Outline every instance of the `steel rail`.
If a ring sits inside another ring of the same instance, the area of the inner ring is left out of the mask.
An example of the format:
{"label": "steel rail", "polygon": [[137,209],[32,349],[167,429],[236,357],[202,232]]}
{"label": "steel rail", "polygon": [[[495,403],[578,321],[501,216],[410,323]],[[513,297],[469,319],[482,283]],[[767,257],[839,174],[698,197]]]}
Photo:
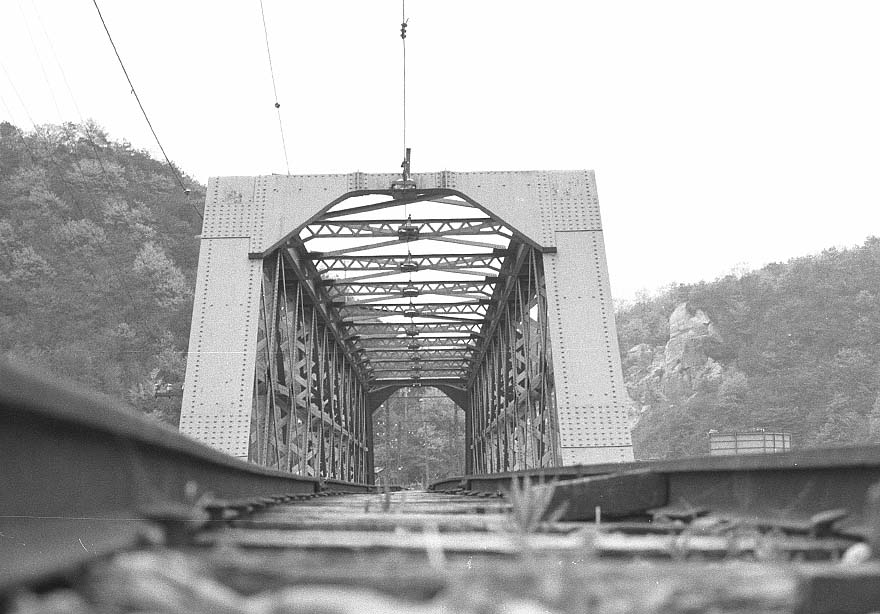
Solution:
{"label": "steel rail", "polygon": [[372,486],[298,476],[265,468],[228,456],[101,396],[83,392],[68,384],[51,382],[0,361],[0,525],[0,590],[120,549],[133,547],[155,532],[155,522],[168,527],[204,522],[208,511],[226,508],[257,507],[296,496],[313,495],[324,490],[370,492]]}
{"label": "steel rail", "polygon": [[650,511],[666,509],[697,514],[709,512],[733,516],[806,522],[822,514],[842,510],[838,527],[862,536],[869,532],[867,525],[871,519],[866,516],[869,488],[880,481],[880,446],[858,446],[760,455],[714,456],[665,461],[638,461],[630,463],[568,466],[482,475],[470,475],[437,481],[429,487],[436,491],[458,490],[484,492],[507,492],[515,479],[539,483],[553,482],[553,500],[547,509],[555,509],[564,503],[567,507],[565,519],[588,520],[594,518],[596,507],[601,507],[603,517],[641,517]]}

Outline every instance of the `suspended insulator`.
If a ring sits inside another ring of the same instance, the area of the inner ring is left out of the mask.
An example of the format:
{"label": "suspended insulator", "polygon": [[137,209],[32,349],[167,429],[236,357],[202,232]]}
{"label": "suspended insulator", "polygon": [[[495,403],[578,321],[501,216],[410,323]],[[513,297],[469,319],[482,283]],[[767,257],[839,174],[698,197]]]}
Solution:
{"label": "suspended insulator", "polygon": [[411,361],[415,362],[419,362],[422,360],[420,356],[416,354],[411,357]]}
{"label": "suspended insulator", "polygon": [[414,326],[406,329],[406,335],[412,337],[418,336],[420,333],[418,328]]}
{"label": "suspended insulator", "polygon": [[405,222],[398,227],[397,233],[400,240],[411,241],[418,239],[420,228],[418,225],[412,223],[411,216],[410,214]]}
{"label": "suspended insulator", "polygon": [[402,296],[412,298],[419,296],[419,289],[411,284],[406,286],[402,290]]}
{"label": "suspended insulator", "polygon": [[421,312],[417,309],[413,308],[408,308],[403,312],[404,317],[411,318],[413,318],[419,316]]}
{"label": "suspended insulator", "polygon": [[411,367],[411,370],[415,372],[420,372],[421,370],[421,366],[417,365],[413,365],[415,366]]}
{"label": "suspended insulator", "polygon": [[412,343],[408,345],[408,349],[412,351],[416,351],[420,349],[422,347],[417,343]]}
{"label": "suspended insulator", "polygon": [[420,375],[416,374],[415,374],[411,376],[411,379],[414,381],[419,381],[420,379]]}
{"label": "suspended insulator", "polygon": [[[405,260],[401,263],[399,267],[402,272],[410,273],[415,272],[419,270],[419,266],[417,262],[413,260],[412,256],[408,254]],[[416,229],[416,236],[418,233],[418,229]],[[400,228],[397,233],[400,235]]]}

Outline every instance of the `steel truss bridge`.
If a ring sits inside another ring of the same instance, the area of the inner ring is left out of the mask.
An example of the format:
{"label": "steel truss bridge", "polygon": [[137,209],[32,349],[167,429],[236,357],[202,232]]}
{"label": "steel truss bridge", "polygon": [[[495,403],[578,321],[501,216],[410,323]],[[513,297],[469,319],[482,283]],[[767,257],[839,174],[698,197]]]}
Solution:
{"label": "steel truss bridge", "polygon": [[588,171],[537,171],[531,172],[430,173],[399,176],[379,174],[229,177],[209,181],[180,430],[234,456],[295,474],[370,483],[373,475],[372,413],[395,392],[408,386],[434,386],[464,411],[466,428],[465,465],[469,475],[564,465],[632,460],[625,390],[622,380],[594,174]]}
{"label": "steel truss bridge", "polygon": [[[863,614],[880,610],[880,573],[875,562],[880,545],[880,446],[631,463],[622,385],[593,177],[589,172],[441,173],[415,177],[410,185],[382,175],[230,178],[211,180],[202,242],[181,427],[188,437],[77,389],[56,385],[0,362],[0,468],[0,601],[0,610],[12,612],[355,611],[395,612],[560,611],[695,612],[729,611]],[[414,385],[437,387],[465,411],[467,475],[444,478],[422,493],[372,483],[372,412],[397,390]]]}

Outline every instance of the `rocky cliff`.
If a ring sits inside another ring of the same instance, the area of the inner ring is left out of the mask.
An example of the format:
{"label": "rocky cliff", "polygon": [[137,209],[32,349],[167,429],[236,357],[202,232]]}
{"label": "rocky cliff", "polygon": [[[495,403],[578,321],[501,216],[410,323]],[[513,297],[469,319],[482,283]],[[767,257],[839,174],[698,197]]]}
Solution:
{"label": "rocky cliff", "polygon": [[628,349],[624,359],[624,374],[630,396],[642,412],[657,406],[672,405],[685,401],[697,391],[708,387],[717,388],[723,377],[722,365],[711,357],[723,341],[719,330],[704,311],[690,308],[689,303],[679,303],[669,317],[669,336],[665,345],[653,346],[643,343]]}

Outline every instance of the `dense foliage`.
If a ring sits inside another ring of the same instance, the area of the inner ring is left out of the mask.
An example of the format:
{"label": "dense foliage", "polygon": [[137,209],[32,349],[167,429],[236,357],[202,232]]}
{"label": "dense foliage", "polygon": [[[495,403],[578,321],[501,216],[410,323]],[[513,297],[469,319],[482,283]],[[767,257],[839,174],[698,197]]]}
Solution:
{"label": "dense foliage", "polygon": [[88,387],[110,394],[145,412],[173,423],[179,414],[180,397],[153,398],[155,384],[182,382],[198,251],[199,216],[196,210],[204,201],[204,188],[184,177],[191,194],[186,196],[166,166],[126,143],[114,142],[94,123],[47,126],[28,134],[5,122],[0,125],[0,353],[12,360],[75,380]]}
{"label": "dense foliage", "polygon": [[671,457],[708,453],[707,431],[762,428],[792,432],[794,448],[880,442],[880,239],[872,236],[860,247],[842,250],[831,249],[820,254],[771,265],[739,276],[731,275],[714,282],[675,286],[658,296],[621,308],[617,314],[620,342],[625,368],[628,359],[627,350],[643,342],[655,347],[668,341],[668,317],[676,305],[685,302],[693,309],[702,309],[719,328],[724,341],[711,349],[711,357],[724,367],[721,382],[701,384],[684,402],[656,404],[642,414],[633,433],[637,457]]}
{"label": "dense foliage", "polygon": [[374,415],[374,450],[375,466],[381,469],[379,475],[393,484],[409,485],[424,484],[448,476],[464,474],[464,416],[445,395],[435,388],[420,388],[407,388],[392,396]]}
{"label": "dense foliage", "polygon": [[[180,397],[153,397],[156,385],[182,383],[198,252],[199,210],[204,202],[204,188],[184,177],[192,193],[186,196],[166,166],[124,142],[114,142],[95,124],[46,126],[28,134],[7,123],[0,124],[0,355],[66,377],[120,399],[140,410],[174,424],[179,414]],[[870,237],[862,247],[830,251],[707,283],[674,286],[656,297],[622,307],[617,314],[624,368],[630,373],[628,349],[640,344],[662,348],[669,338],[668,317],[682,302],[709,315],[724,339],[709,349],[711,358],[723,368],[721,379],[698,382],[687,398],[662,398],[641,413],[633,434],[638,457],[670,457],[707,453],[709,430],[742,430],[759,427],[792,432],[795,447],[880,441],[880,239]],[[407,391],[376,414],[376,463],[398,483],[414,483],[461,471],[463,421],[446,398],[411,398],[427,392]]]}

